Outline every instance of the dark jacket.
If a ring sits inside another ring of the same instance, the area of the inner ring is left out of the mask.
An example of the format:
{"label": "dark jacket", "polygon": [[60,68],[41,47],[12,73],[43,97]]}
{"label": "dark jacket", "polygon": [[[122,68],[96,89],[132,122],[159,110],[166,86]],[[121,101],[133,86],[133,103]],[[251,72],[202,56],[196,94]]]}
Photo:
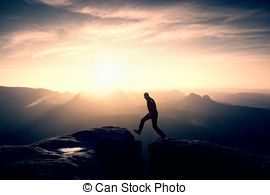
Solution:
{"label": "dark jacket", "polygon": [[147,107],[149,111],[150,114],[157,114],[158,113],[157,110],[155,101],[151,98],[149,97],[147,100]]}

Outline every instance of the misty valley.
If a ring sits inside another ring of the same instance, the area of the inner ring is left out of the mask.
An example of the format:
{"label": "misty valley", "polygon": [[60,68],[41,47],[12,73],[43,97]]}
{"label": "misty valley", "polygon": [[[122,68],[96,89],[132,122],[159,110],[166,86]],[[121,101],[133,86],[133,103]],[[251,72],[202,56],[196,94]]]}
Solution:
{"label": "misty valley", "polygon": [[[53,137],[75,132],[79,130],[88,129],[110,125],[124,127],[131,130],[138,127],[140,119],[147,111],[145,107],[145,103],[140,93],[131,92],[115,91],[108,95],[102,98],[98,98],[86,93],[77,94],[57,92],[43,89],[0,87],[0,107],[1,111],[0,126],[0,145],[18,145],[29,144]],[[270,136],[270,109],[266,109],[270,106],[270,103],[264,105],[265,109],[260,106],[255,107],[254,105],[260,97],[260,94],[248,93],[242,95],[244,99],[257,96],[256,100],[249,105],[235,105],[229,104],[232,100],[233,95],[227,95],[228,103],[226,101],[226,96],[219,97],[221,103],[207,95],[201,96],[194,93],[187,95],[175,90],[176,91],[158,91],[150,93],[156,100],[159,112],[159,125],[166,134],[170,137],[175,137],[183,139],[191,139],[209,141],[213,143],[239,148],[259,153],[270,153],[270,144],[269,140]],[[138,140],[148,143],[158,138],[151,126],[151,122],[148,122],[140,138],[135,135]],[[263,100],[267,103],[265,96],[263,93]],[[239,101],[239,94],[236,100]]]}

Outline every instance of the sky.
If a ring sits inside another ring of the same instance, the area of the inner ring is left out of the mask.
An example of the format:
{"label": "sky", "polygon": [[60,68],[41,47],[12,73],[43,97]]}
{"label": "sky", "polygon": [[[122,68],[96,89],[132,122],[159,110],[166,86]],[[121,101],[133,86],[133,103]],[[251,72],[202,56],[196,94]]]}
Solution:
{"label": "sky", "polygon": [[243,1],[225,0],[90,0],[0,0],[0,85],[7,86],[19,86],[50,89],[64,91],[74,91],[87,90],[91,92],[102,93],[116,89],[129,90],[177,89],[228,88],[255,89],[270,89],[270,2],[261,0],[249,0]]}

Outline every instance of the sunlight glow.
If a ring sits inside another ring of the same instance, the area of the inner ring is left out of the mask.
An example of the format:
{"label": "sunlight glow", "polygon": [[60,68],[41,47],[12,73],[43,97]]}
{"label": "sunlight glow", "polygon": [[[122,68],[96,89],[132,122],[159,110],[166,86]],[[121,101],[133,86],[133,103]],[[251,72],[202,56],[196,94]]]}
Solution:
{"label": "sunlight glow", "polygon": [[[81,5],[80,1],[64,0],[41,0],[46,3],[45,7],[48,12],[48,16],[39,21],[39,18],[31,18],[26,15],[29,21],[24,21],[26,28],[16,28],[21,25],[17,19],[24,16],[24,14],[14,17],[6,16],[8,21],[12,18],[12,22],[7,22],[7,26],[16,25],[8,30],[3,31],[6,35],[1,36],[0,85],[9,86],[21,86],[74,92],[87,91],[97,94],[109,93],[114,90],[133,90],[138,91],[153,90],[223,88],[251,88],[262,89],[270,88],[269,76],[270,74],[269,61],[270,63],[268,29],[263,26],[254,28],[253,24],[261,17],[250,17],[260,13],[236,10],[229,11],[225,9],[218,10],[214,9],[205,10],[193,4],[158,6],[135,6],[131,4],[117,9],[113,6],[89,6],[88,3]],[[25,5],[34,10],[43,5],[34,3],[40,1],[23,1]],[[240,19],[250,24],[250,28],[235,27],[236,20]],[[51,13],[55,13],[59,18],[49,17]],[[224,21],[216,25],[217,18]],[[32,28],[42,23],[40,28]]]}
{"label": "sunlight glow", "polygon": [[114,90],[119,86],[120,82],[121,73],[120,70],[120,62],[118,62],[116,56],[114,56],[111,54],[103,52],[99,52],[101,53],[98,53],[96,61],[96,75],[96,80],[95,82],[98,86],[101,92],[103,91]]}
{"label": "sunlight glow", "polygon": [[119,73],[114,67],[106,66],[101,66],[98,71],[98,75],[100,83],[105,87],[111,88],[116,86],[119,81]]}

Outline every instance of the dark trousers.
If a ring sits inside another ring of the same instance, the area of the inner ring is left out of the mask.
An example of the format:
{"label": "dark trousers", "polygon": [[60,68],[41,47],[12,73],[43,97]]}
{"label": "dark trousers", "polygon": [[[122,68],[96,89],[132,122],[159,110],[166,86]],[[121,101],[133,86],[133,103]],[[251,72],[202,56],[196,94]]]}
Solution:
{"label": "dark trousers", "polygon": [[144,124],[147,120],[151,119],[152,123],[152,126],[154,130],[158,133],[160,137],[166,137],[165,133],[157,126],[158,113],[153,113],[153,114],[148,113],[148,114],[144,116],[141,120],[139,127],[139,133],[141,133],[143,129],[144,125]]}

